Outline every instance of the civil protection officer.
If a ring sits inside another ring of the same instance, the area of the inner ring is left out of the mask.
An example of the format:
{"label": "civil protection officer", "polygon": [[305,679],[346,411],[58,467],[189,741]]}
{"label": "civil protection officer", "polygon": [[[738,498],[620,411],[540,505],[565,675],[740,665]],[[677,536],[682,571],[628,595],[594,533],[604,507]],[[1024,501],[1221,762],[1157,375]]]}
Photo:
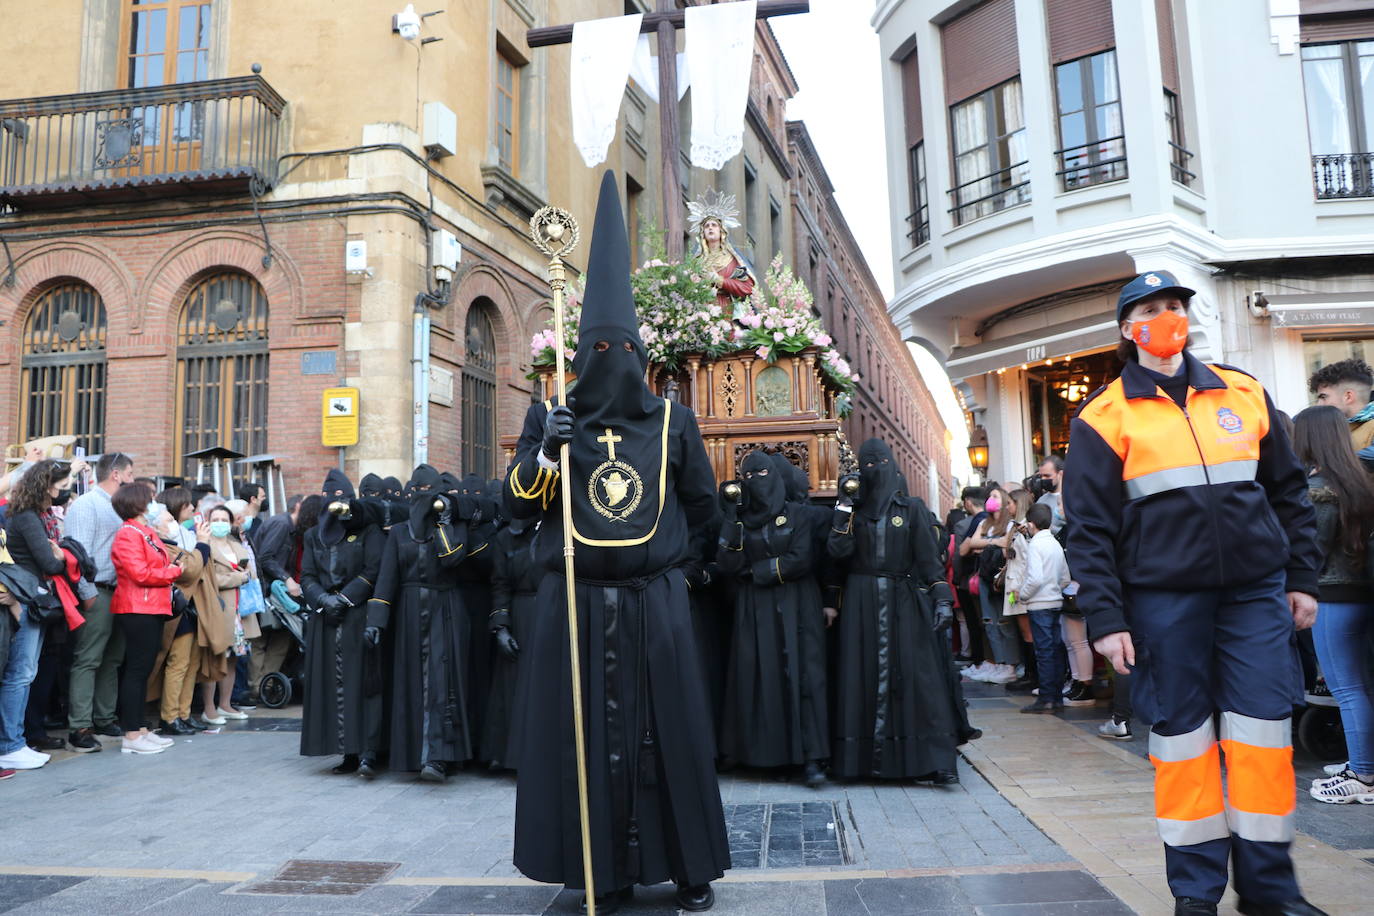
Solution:
{"label": "civil protection officer", "polygon": [[[1072,423],[1065,481],[1066,514],[1070,520],[1069,557],[1094,646],[1124,675],[1134,665],[1134,701],[1142,720],[1151,721],[1150,756],[1155,768],[1156,812],[1176,914],[1214,914],[1226,887],[1228,859],[1232,860],[1240,913],[1267,916],[1321,915],[1299,892],[1290,856],[1295,790],[1290,731],[1291,707],[1303,697],[1295,628],[1309,628],[1315,618],[1319,551],[1304,475],[1269,397],[1253,377],[1232,367],[1204,364],[1188,352],[1188,302],[1194,294],[1165,270],[1141,274],[1124,287],[1118,300],[1122,375],[1090,397]],[[1229,770],[1225,800],[1217,736]]]}

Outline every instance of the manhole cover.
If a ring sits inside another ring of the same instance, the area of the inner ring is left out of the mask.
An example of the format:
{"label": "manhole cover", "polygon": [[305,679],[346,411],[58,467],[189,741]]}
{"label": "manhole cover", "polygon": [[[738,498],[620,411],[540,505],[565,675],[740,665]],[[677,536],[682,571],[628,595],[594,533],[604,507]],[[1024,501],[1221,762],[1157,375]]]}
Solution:
{"label": "manhole cover", "polygon": [[844,826],[833,801],[812,801],[806,802],[726,805],[725,812],[733,868],[785,868],[839,866],[850,864]]}
{"label": "manhole cover", "polygon": [[399,867],[399,863],[384,862],[314,860],[289,860],[272,879],[254,884],[242,889],[238,893],[267,894],[349,896],[356,895],[385,880]]}

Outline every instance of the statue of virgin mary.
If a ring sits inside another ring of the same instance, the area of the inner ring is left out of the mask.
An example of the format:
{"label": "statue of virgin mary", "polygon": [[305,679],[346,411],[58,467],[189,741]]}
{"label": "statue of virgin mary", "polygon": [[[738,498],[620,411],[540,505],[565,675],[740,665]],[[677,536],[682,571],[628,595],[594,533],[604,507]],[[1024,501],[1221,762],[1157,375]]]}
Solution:
{"label": "statue of virgin mary", "polygon": [[716,287],[717,302],[724,314],[739,317],[735,313],[752,294],[758,281],[750,263],[734,248],[729,239],[729,230],[740,226],[735,198],[710,188],[697,200],[688,203],[689,230],[696,239],[697,245],[694,255],[701,260],[710,274],[712,284]]}

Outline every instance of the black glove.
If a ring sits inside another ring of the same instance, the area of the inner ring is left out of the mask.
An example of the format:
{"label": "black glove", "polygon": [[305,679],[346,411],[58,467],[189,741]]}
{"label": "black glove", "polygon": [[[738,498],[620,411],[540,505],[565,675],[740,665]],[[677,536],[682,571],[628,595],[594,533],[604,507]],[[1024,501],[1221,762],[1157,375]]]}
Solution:
{"label": "black glove", "polygon": [[372,626],[364,627],[363,634],[363,641],[370,647],[375,648],[379,646],[381,638],[381,631],[378,627]]}
{"label": "black glove", "polygon": [[952,601],[945,599],[935,601],[933,630],[937,633],[944,633],[951,625],[954,617]]}
{"label": "black glove", "polygon": [[684,577],[689,588],[694,590],[705,586],[709,581],[707,574],[703,568],[694,564],[681,567]]}
{"label": "black glove", "polygon": [[571,442],[573,436],[574,416],[573,411],[567,406],[560,405],[550,410],[546,417],[542,450],[545,457],[552,462],[559,459],[561,446]]}
{"label": "black glove", "polygon": [[326,617],[326,621],[331,624],[337,625],[342,623],[347,608],[351,606],[347,599],[342,594],[330,594],[323,599],[322,609]]}
{"label": "black glove", "polygon": [[495,629],[494,634],[497,645],[502,654],[510,661],[515,661],[518,657],[520,647],[508,628],[503,626]]}

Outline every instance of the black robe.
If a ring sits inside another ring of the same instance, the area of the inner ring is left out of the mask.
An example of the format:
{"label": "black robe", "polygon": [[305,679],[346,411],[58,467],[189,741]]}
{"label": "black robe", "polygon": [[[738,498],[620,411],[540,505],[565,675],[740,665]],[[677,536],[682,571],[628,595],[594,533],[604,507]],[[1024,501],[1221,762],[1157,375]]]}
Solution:
{"label": "black robe", "polygon": [[702,677],[709,693],[713,735],[721,722],[724,700],[725,667],[729,652],[731,622],[729,610],[732,604],[729,580],[721,576],[715,559],[719,521],[713,520],[698,527],[691,533],[689,555],[682,567],[689,587],[695,638],[702,667]]}
{"label": "black robe", "polygon": [[[661,402],[669,412],[665,440],[661,439],[664,415],[659,409],[639,429],[623,428],[620,456],[634,462],[646,482],[643,500],[655,525],[639,543],[602,546],[577,542],[575,560],[594,873],[598,892],[670,879],[697,885],[719,878],[729,865],[729,849],[715,771],[708,696],[701,679],[688,590],[680,566],[687,554],[690,527],[709,521],[714,511],[714,477],[693,413],[680,405]],[[541,470],[538,461],[548,404],[531,406],[503,494],[510,518],[542,518],[536,562],[543,571],[532,625],[524,630],[521,661],[527,672],[520,686],[524,702],[517,724],[519,746],[514,865],[529,878],[579,888],[584,887],[572,718],[563,544],[558,475]],[[592,429],[574,439],[574,474],[608,454]],[[574,517],[591,515],[586,476],[573,482]],[[661,462],[666,455],[665,486],[658,490]]]}
{"label": "black robe", "polygon": [[776,767],[826,759],[829,752],[826,702],[825,631],[820,592],[815,575],[813,531],[805,505],[788,502],[777,517],[768,519],[758,527],[726,521],[722,529],[717,559],[722,575],[735,579],[734,623],[726,681],[726,697],[720,731],[721,755],[748,766]]}
{"label": "black robe", "polygon": [[[535,601],[542,572],[534,566],[533,543],[537,533],[534,524],[518,532],[508,526],[499,529],[489,550],[493,561],[490,588],[492,609],[487,622],[488,631],[493,634],[501,627],[506,627],[519,645],[523,647],[537,607]],[[480,744],[485,758],[497,765],[514,769],[518,747],[512,727],[517,712],[517,685],[522,667],[519,655],[513,661],[498,651],[492,655],[490,688]]]}
{"label": "black robe", "polygon": [[[386,536],[375,525],[367,524],[348,532],[333,547],[325,544],[319,526],[306,531],[303,541],[301,584],[307,614],[304,630],[305,672],[300,753],[306,756],[353,754],[375,758],[381,750],[382,700],[375,673],[368,677],[368,665],[377,666],[376,653],[363,642],[368,600],[377,581]],[[339,624],[331,623],[319,609],[326,595],[343,594],[351,603]]]}
{"label": "black robe", "polygon": [[[487,747],[483,739],[485,733],[484,724],[492,678],[495,649],[488,624],[494,606],[492,602],[493,550],[489,547],[471,552],[457,570],[457,584],[467,618],[468,633],[465,639],[467,656],[463,666],[467,712],[473,743],[473,759],[486,761],[499,759],[496,749]],[[498,532],[492,521],[478,521],[469,524],[474,543],[489,544]]]}
{"label": "black robe", "polygon": [[393,664],[390,704],[390,765],[393,770],[418,770],[427,762],[459,763],[472,758],[472,742],[466,711],[463,673],[466,661],[468,625],[457,584],[456,571],[469,553],[486,545],[468,543],[468,529],[461,521],[424,528],[419,541],[412,535],[412,521],[395,523],[387,536],[374,595],[368,606],[367,624],[389,630]]}
{"label": "black robe", "polygon": [[933,631],[933,601],[949,597],[930,513],[920,499],[896,494],[880,513],[835,512],[828,543],[829,554],[847,564],[848,573],[838,622],[839,649],[831,767],[836,776],[848,778],[913,778],[937,771],[956,772],[956,751],[964,730],[963,699],[951,677],[952,661],[945,639]]}

